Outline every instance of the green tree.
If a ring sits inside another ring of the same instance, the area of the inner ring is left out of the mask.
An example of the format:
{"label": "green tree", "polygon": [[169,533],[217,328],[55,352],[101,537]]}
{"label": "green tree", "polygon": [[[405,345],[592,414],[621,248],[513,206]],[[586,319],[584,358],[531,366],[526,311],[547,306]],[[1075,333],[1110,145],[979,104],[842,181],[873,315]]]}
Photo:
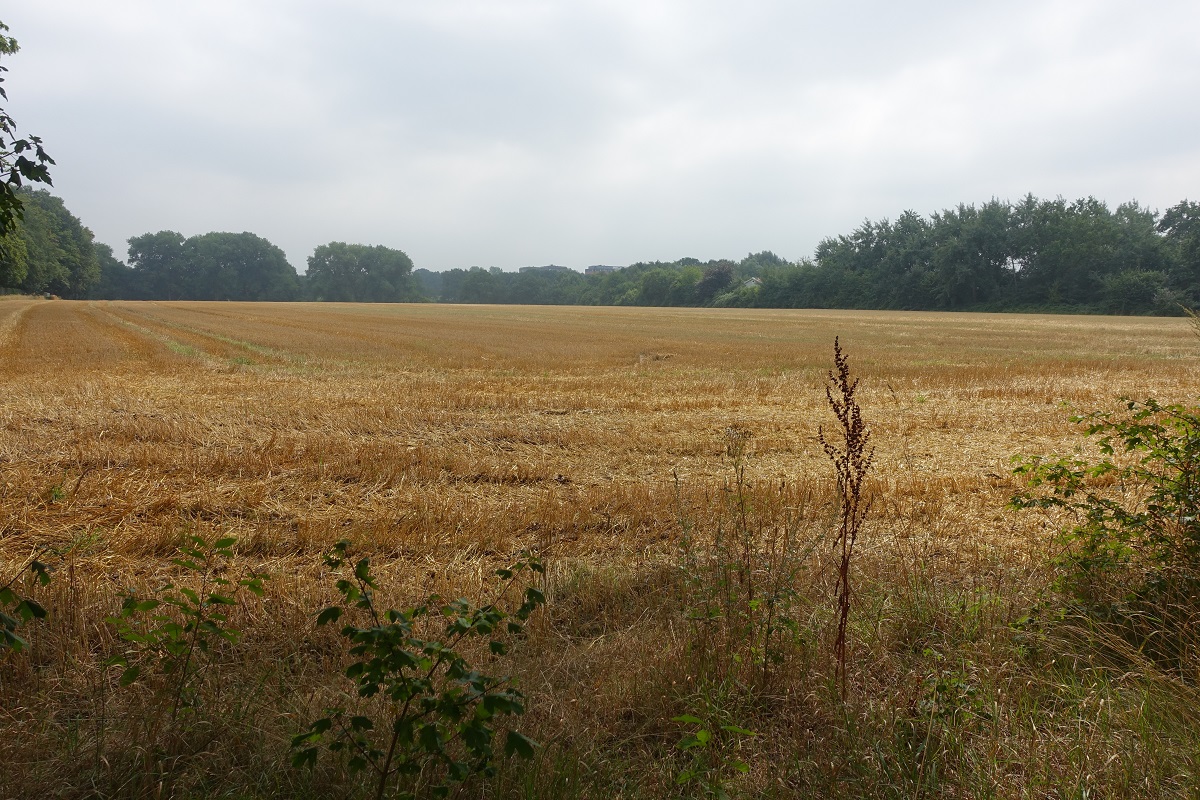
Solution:
{"label": "green tree", "polygon": [[128,242],[128,259],[141,295],[146,299],[161,299],[170,300],[193,299],[195,277],[189,261],[185,256],[185,238],[175,231],[160,231],[130,238]]}
{"label": "green tree", "polygon": [[1157,230],[1164,235],[1166,247],[1170,256],[1170,276],[1172,287],[1182,293],[1186,304],[1192,307],[1200,303],[1200,203],[1185,200],[1166,211],[1157,224]]}
{"label": "green tree", "polygon": [[1101,295],[1105,304],[1105,312],[1113,314],[1130,314],[1154,309],[1158,297],[1166,288],[1167,277],[1165,273],[1156,271],[1131,269],[1100,277]]}
{"label": "green tree", "polygon": [[28,266],[27,251],[23,237],[14,229],[0,235],[0,287],[13,289],[19,286],[26,278]]}
{"label": "green tree", "polygon": [[1099,277],[1119,270],[1120,232],[1107,205],[1092,196],[1069,204],[1061,198],[1051,201],[1039,201],[1035,206],[1022,208],[1019,213],[1028,214],[1026,238],[1028,249],[1024,255],[1021,273],[1021,300],[1030,305],[1039,305],[1088,307],[1101,301],[1101,285]]}
{"label": "green tree", "polygon": [[649,306],[663,306],[668,305],[674,281],[674,276],[671,270],[663,268],[651,270],[643,274],[631,304]]}
{"label": "green tree", "polygon": [[89,297],[93,299],[139,299],[139,293],[133,270],[115,257],[112,248],[107,244],[95,243],[94,247],[99,267],[99,279],[89,292]]}
{"label": "green tree", "polygon": [[468,275],[468,271],[461,268],[455,268],[440,273],[440,290],[437,297],[441,302],[452,303],[462,302],[462,287]]}
{"label": "green tree", "polygon": [[[36,136],[23,137],[18,134],[16,121],[0,106],[0,247],[4,246],[4,238],[22,217],[22,197],[17,193],[26,182],[53,184],[47,168],[55,163],[42,147],[41,139]],[[6,35],[9,27],[0,21],[0,55],[13,55],[20,49],[15,39]],[[6,89],[0,85],[0,99],[7,101]],[[4,81],[3,73],[7,71],[7,67],[0,66],[0,84]],[[2,252],[0,259],[9,260],[7,253]]]}
{"label": "green tree", "polygon": [[419,294],[411,282],[412,261],[404,252],[382,246],[373,246],[333,242],[317,247],[308,260],[307,281],[310,295],[317,300],[352,302],[401,302],[419,299]]}
{"label": "green tree", "polygon": [[732,262],[726,261],[719,261],[706,268],[699,282],[696,283],[694,292],[696,301],[701,305],[710,305],[716,296],[730,287],[734,282],[734,266]]}
{"label": "green tree", "polygon": [[458,288],[459,292],[458,298],[460,302],[469,303],[491,303],[497,301],[496,288],[498,277],[491,272],[480,267],[473,267],[465,273]]}
{"label": "green tree", "polygon": [[876,272],[874,304],[886,308],[908,309],[930,307],[930,284],[936,280],[933,276],[934,249],[933,224],[911,210],[905,210],[892,225],[882,225],[881,235],[885,243],[882,260]]}
{"label": "green tree", "polygon": [[133,278],[131,295],[147,299],[194,300],[278,301],[296,299],[301,291],[299,277],[281,249],[262,237],[249,233],[213,232],[186,238],[173,230],[130,238],[129,243],[129,258]]}
{"label": "green tree", "polygon": [[67,210],[62,200],[43,189],[35,190],[25,188],[18,193],[23,205],[23,218],[17,226],[17,233],[23,239],[26,250],[26,274],[20,285],[29,292],[52,292],[66,297],[83,298],[100,277],[100,270],[92,232]]}
{"label": "green tree", "polygon": [[191,271],[196,281],[193,293],[194,299],[254,301],[284,301],[297,299],[298,291],[298,276],[281,249],[265,239],[249,232],[237,233],[213,232],[186,239],[183,256],[191,263]]}
{"label": "green tree", "polygon": [[1009,254],[1007,234],[1011,210],[1009,204],[993,200],[978,209],[973,205],[960,204],[956,209],[933,215],[929,236],[932,246],[932,271],[925,283],[928,307],[951,309],[967,308],[991,301],[1006,284],[1005,277]]}
{"label": "green tree", "polygon": [[440,299],[443,293],[443,277],[444,273],[433,272],[427,269],[421,268],[413,271],[412,277],[422,294],[431,299],[436,300]]}

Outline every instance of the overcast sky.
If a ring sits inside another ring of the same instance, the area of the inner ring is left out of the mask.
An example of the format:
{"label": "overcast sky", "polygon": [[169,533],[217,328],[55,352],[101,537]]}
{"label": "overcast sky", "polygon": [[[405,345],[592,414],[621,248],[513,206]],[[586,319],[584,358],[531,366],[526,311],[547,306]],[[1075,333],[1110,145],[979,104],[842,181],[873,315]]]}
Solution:
{"label": "overcast sky", "polygon": [[862,221],[1003,198],[1096,196],[1112,206],[1133,199],[1159,211],[1200,193],[1200,4],[1194,0],[989,2],[613,0],[594,1],[402,0],[13,0],[0,14],[22,51],[7,60],[9,107],[22,132],[40,135],[57,163],[54,191],[99,239],[123,255],[127,238],[157,230],[255,232],[282,247],[301,272],[314,246],[336,240],[405,249],[418,267],[626,264],[641,260],[735,258],[766,249],[792,260],[811,255],[821,238],[850,231]]}

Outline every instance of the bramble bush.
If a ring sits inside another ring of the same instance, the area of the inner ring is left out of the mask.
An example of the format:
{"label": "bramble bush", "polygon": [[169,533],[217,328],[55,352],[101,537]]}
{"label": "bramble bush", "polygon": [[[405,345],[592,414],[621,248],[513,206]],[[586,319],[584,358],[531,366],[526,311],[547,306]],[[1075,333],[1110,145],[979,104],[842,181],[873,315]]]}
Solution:
{"label": "bramble bush", "polygon": [[1061,532],[1057,587],[1076,610],[1098,620],[1119,623],[1149,655],[1181,665],[1179,645],[1194,637],[1178,637],[1194,624],[1200,596],[1200,409],[1150,400],[1136,401],[1124,398],[1122,411],[1099,411],[1071,418],[1096,440],[1101,458],[1093,461],[1078,457],[1026,457],[1014,471],[1027,481],[1027,488],[1012,499],[1016,508],[1062,509],[1073,517],[1075,522]]}
{"label": "bramble bush", "polygon": [[[355,659],[344,672],[355,685],[357,698],[352,707],[333,708],[292,739],[293,766],[314,766],[322,746],[344,759],[350,772],[372,774],[378,799],[391,789],[399,798],[442,797],[474,775],[493,775],[495,723],[498,717],[524,714],[524,697],[508,677],[489,676],[472,667],[459,649],[470,637],[488,639],[488,652],[497,657],[507,653],[509,638],[520,634],[533,612],[546,601],[541,589],[526,587],[520,606],[510,613],[502,605],[508,591],[526,571],[541,574],[545,569],[537,557],[528,553],[512,566],[496,571],[501,583],[493,600],[477,607],[463,598],[447,602],[435,594],[411,609],[379,611],[373,598],[378,586],[367,558],[359,559],[336,584],[346,607],[356,608],[366,616],[364,627],[348,624],[340,630],[350,645],[349,652]],[[511,728],[505,739],[504,754],[531,758],[537,744]],[[347,569],[349,543],[343,539],[328,555],[325,562],[333,570]],[[344,615],[343,606],[331,606],[317,615],[318,626],[336,622]],[[424,638],[421,628],[439,614],[445,621],[441,635]]]}

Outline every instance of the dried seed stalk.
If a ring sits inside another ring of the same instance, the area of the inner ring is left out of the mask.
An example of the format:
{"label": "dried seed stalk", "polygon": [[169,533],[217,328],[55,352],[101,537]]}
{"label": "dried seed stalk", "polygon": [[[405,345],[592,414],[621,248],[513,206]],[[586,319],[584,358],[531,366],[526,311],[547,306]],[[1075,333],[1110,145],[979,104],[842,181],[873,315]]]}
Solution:
{"label": "dried seed stalk", "polygon": [[840,507],[839,524],[833,547],[840,552],[836,598],[838,609],[838,625],[835,646],[837,673],[844,699],[846,691],[846,641],[851,602],[850,568],[858,535],[871,505],[871,499],[866,496],[864,482],[873,462],[874,448],[869,446],[870,433],[862,419],[861,408],[855,396],[859,381],[850,377],[848,358],[841,349],[839,339],[835,337],[834,350],[835,367],[827,373],[826,395],[828,403],[839,423],[841,441],[836,443],[826,437],[823,426],[818,428],[818,439],[835,467]]}

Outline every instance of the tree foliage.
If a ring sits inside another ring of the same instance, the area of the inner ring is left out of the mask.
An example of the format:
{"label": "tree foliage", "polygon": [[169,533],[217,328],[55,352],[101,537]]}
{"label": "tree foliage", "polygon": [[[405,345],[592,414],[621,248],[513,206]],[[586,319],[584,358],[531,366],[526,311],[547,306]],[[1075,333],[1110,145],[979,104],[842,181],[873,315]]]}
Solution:
{"label": "tree foliage", "polygon": [[[22,198],[18,193],[22,186],[30,182],[52,185],[48,167],[55,163],[43,148],[41,139],[36,136],[21,136],[18,132],[16,121],[0,106],[0,246],[4,245],[6,236],[22,217]],[[0,56],[14,55],[20,49],[16,39],[7,35],[8,27],[0,21]],[[6,89],[2,85],[7,67],[0,65],[0,99],[7,101]],[[0,258],[5,258],[7,253],[0,253]]]}
{"label": "tree foliage", "polygon": [[28,292],[49,292],[66,297],[83,298],[100,279],[100,266],[92,232],[67,210],[62,200],[43,189],[33,190],[25,188],[18,193],[23,206],[23,217],[17,226],[16,233],[23,243],[25,258],[24,274],[16,285]]}
{"label": "tree foliage", "polygon": [[544,271],[515,274],[477,268],[419,275],[422,287],[434,298],[444,302],[675,306],[718,306],[924,310],[1028,310],[1126,314],[1179,313],[1179,305],[1200,305],[1200,205],[1185,201],[1160,215],[1131,201],[1112,209],[1096,198],[1041,200],[1029,194],[1016,203],[994,199],[980,205],[962,204],[925,217],[907,210],[894,220],[865,221],[849,233],[821,240],[812,259],[789,262],[766,250],[735,262],[684,258],[674,262],[637,263],[620,270],[594,275]]}
{"label": "tree foliage", "polygon": [[113,250],[109,245],[95,242],[94,247],[99,269],[99,279],[89,293],[89,297],[95,299],[122,299],[136,297],[138,293],[136,287],[132,269],[115,257]]}
{"label": "tree foliage", "polygon": [[1168,257],[1168,283],[1177,289],[1189,306],[1195,306],[1200,298],[1200,204],[1185,200],[1166,211],[1157,223],[1157,230],[1164,236]]}
{"label": "tree foliage", "polygon": [[48,193],[23,191],[38,204],[25,228],[0,239],[0,285],[61,294],[121,299],[214,300],[316,300],[350,302],[403,302],[429,300],[452,303],[820,308],[973,311],[1036,311],[1130,314],[1178,314],[1182,307],[1200,307],[1200,204],[1184,201],[1160,214],[1131,201],[1111,209],[1096,198],[1041,200],[1029,194],[1016,203],[994,199],[979,206],[964,204],[925,217],[907,210],[894,220],[865,220],[852,232],[820,241],[813,258],[790,262],[767,250],[738,260],[644,262],[587,275],[564,269],[513,272],[477,267],[436,272],[415,269],[405,252],[387,247],[331,242],[315,248],[304,276],[297,276],[280,249],[255,234],[209,233],[188,238],[170,230],[130,238],[128,268],[105,247],[82,244],[91,234]]}
{"label": "tree foliage", "polygon": [[[299,279],[282,250],[267,240],[249,232],[237,233],[214,232],[186,238],[174,231],[162,231],[131,238],[129,242],[129,260],[132,271],[125,284],[130,296],[140,299],[282,301],[299,299]],[[114,278],[121,273],[110,269]]]}
{"label": "tree foliage", "polygon": [[410,279],[413,263],[404,252],[386,247],[331,242],[316,248],[309,258],[306,278],[308,294],[314,299],[347,302],[402,302],[417,299],[419,295]]}

